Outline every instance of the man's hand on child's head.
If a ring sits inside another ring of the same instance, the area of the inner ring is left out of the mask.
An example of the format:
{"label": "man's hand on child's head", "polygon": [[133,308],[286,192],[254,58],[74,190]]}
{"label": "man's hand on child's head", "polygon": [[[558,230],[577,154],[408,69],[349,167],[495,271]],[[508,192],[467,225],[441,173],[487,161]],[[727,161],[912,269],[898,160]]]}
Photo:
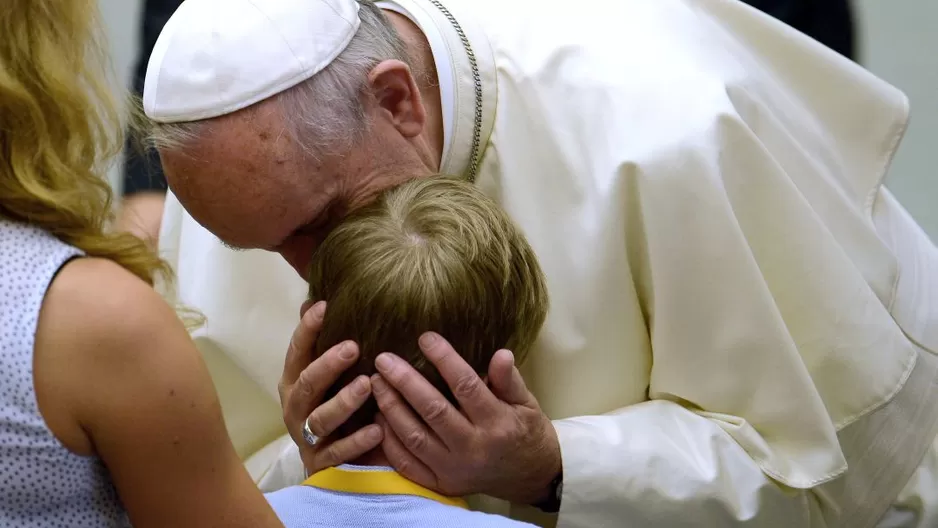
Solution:
{"label": "man's hand on child's head", "polygon": [[407,362],[394,354],[381,354],[375,361],[380,374],[372,378],[373,391],[381,412],[378,422],[384,429],[383,451],[395,469],[417,483],[451,496],[482,493],[521,504],[534,504],[548,498],[552,481],[560,474],[562,465],[559,441],[551,421],[541,410],[534,396],[526,387],[510,351],[499,350],[491,359],[487,384],[446,340],[431,332],[421,338],[420,346],[427,359],[435,366],[459,402],[459,409]]}
{"label": "man's hand on child's head", "polygon": [[[302,459],[309,474],[356,459],[379,446],[383,438],[382,429],[377,425],[370,425],[347,437],[334,441],[325,440],[370,398],[372,389],[369,378],[361,376],[331,399],[323,402],[326,392],[346,369],[354,365],[359,356],[358,346],[351,342],[343,342],[333,347],[313,362],[314,344],[322,327],[326,306],[321,302],[311,306],[305,302],[301,314],[301,319],[294,332],[287,352],[283,374],[278,387],[286,426],[294,442],[299,446]],[[303,429],[307,422],[312,433],[323,440],[311,446],[304,438]]]}

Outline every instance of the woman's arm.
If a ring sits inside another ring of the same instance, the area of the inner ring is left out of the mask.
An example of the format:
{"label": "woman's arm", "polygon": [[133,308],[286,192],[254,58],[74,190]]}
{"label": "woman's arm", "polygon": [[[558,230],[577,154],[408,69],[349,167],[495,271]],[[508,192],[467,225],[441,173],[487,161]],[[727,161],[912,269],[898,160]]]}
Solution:
{"label": "woman's arm", "polygon": [[265,527],[282,526],[243,467],[229,439],[212,382],[198,352],[175,313],[153,289],[110,261],[86,258],[69,262],[54,280],[43,303],[37,335],[35,357],[35,383],[41,411],[54,434],[74,452],[93,452],[105,461],[134,526]]}

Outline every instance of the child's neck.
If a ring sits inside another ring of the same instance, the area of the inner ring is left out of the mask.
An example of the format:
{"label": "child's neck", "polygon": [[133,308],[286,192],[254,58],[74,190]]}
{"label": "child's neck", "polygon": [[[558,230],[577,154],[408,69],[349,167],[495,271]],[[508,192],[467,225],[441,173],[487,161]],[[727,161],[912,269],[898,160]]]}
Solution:
{"label": "child's neck", "polygon": [[350,462],[351,465],[368,466],[385,466],[390,467],[391,465],[380,446],[375,449]]}

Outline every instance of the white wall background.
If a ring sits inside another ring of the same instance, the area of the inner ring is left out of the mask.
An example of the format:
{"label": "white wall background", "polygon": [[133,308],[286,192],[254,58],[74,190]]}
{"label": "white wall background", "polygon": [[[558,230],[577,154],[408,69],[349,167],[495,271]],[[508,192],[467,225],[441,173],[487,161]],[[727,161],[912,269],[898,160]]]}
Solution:
{"label": "white wall background", "polygon": [[[861,62],[873,72],[906,92],[912,104],[912,122],[889,176],[888,185],[934,239],[938,240],[938,0],[856,0]],[[99,0],[111,38],[118,78],[128,84],[135,59],[140,20],[139,15],[141,0]],[[113,182],[119,181],[116,168],[112,173]]]}
{"label": "white wall background", "polygon": [[[140,10],[142,5],[142,0],[99,0],[104,22],[107,28],[112,50],[112,57],[116,71],[115,80],[123,85],[114,87],[121,91],[126,87],[130,86],[138,45],[138,35],[141,28]],[[121,185],[120,163],[119,159],[108,175],[113,188],[119,193]]]}

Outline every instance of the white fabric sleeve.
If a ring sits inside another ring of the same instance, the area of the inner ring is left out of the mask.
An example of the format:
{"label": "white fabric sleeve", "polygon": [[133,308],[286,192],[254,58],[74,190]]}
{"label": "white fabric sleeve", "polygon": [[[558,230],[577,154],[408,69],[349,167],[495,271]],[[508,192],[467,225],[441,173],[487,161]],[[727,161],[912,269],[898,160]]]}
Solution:
{"label": "white fabric sleeve", "polygon": [[711,420],[668,401],[650,401],[623,409],[612,415],[571,418],[554,422],[560,439],[563,459],[564,483],[558,528],[634,527],[646,528],[759,526],[766,528],[796,528],[825,526],[811,491],[786,488],[771,480],[733,438]]}

